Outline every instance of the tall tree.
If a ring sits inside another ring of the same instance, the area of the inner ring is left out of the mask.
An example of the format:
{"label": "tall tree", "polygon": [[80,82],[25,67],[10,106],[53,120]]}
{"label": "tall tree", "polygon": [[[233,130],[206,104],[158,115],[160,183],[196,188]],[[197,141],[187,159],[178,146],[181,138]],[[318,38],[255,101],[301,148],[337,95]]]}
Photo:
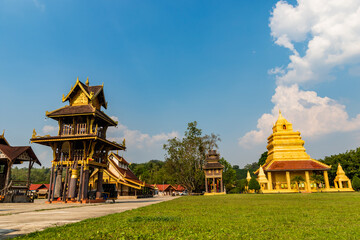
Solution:
{"label": "tall tree", "polygon": [[200,191],[202,186],[204,183],[204,173],[202,169],[205,159],[205,155],[208,150],[213,148],[217,148],[217,142],[221,140],[218,135],[212,134],[203,136],[201,129],[197,128],[197,122],[195,121],[189,123],[184,135],[186,136],[181,139],[177,138],[169,139],[167,143],[162,147],[166,150],[165,159],[165,167],[169,175],[172,176],[176,184],[180,184],[187,188],[189,192]]}
{"label": "tall tree", "polygon": [[233,187],[235,185],[236,177],[236,172],[233,168],[229,162],[228,162],[223,158],[222,158],[218,161],[224,166],[223,173],[223,183],[226,188],[227,191],[230,191]]}
{"label": "tall tree", "polygon": [[269,151],[265,151],[265,152],[261,154],[260,159],[259,157],[258,165],[261,166],[264,164],[265,164],[267,158],[268,152]]}

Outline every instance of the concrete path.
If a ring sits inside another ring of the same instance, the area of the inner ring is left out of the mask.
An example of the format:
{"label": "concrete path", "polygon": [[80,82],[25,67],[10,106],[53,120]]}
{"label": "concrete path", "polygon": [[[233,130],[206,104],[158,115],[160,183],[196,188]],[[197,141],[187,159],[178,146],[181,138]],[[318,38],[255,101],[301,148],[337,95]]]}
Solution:
{"label": "concrete path", "polygon": [[78,222],[85,219],[98,217],[133,209],[169,200],[175,199],[177,197],[154,197],[156,198],[138,199],[130,199],[118,200],[114,203],[80,204],[63,204],[59,203],[55,204],[45,204],[45,201],[39,200],[34,203],[28,203],[24,204],[14,203],[0,204],[0,239],[9,238],[28,233],[42,230],[49,227],[63,225],[69,223]]}

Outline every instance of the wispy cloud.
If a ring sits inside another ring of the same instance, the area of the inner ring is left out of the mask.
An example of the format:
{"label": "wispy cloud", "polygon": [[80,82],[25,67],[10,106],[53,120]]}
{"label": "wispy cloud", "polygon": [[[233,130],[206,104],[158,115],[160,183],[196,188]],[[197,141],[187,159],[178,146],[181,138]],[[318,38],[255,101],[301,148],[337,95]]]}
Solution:
{"label": "wispy cloud", "polygon": [[45,11],[45,4],[41,3],[40,0],[32,0],[36,8],[37,8],[41,11]]}
{"label": "wispy cloud", "polygon": [[[154,135],[150,135],[146,133],[140,132],[142,131],[129,129],[128,127],[120,123],[119,123],[117,127],[108,129],[108,135],[109,139],[113,141],[122,142],[125,137],[126,141],[126,145],[130,147],[130,148],[134,148],[141,149],[149,147],[157,147],[161,148],[162,144],[164,144],[169,138],[179,137],[179,133],[175,131],[168,133],[161,133]],[[111,117],[116,121],[118,121],[117,117]]]}

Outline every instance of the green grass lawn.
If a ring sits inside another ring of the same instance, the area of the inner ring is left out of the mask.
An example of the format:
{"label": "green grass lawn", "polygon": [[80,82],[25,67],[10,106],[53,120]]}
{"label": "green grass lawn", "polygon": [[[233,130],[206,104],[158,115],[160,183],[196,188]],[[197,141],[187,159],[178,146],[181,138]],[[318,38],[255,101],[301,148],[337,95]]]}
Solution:
{"label": "green grass lawn", "polygon": [[360,193],[314,193],[312,194],[243,194],[216,196],[189,196],[121,213],[98,218],[85,220],[78,223],[48,229],[21,237],[21,239],[360,239]]}

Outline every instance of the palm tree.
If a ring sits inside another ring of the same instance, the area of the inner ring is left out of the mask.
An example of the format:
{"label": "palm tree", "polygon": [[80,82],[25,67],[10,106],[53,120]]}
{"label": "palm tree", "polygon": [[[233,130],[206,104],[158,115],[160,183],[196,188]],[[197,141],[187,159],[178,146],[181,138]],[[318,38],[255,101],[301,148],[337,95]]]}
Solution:
{"label": "palm tree", "polygon": [[322,184],[324,179],[322,175],[316,174],[315,173],[311,176],[311,180],[316,184],[317,192],[319,188],[318,187],[318,186],[321,182]]}
{"label": "palm tree", "polygon": [[304,182],[305,181],[303,177],[301,176],[296,176],[291,180],[296,183],[297,187],[298,191],[299,189],[299,184],[300,182]]}

